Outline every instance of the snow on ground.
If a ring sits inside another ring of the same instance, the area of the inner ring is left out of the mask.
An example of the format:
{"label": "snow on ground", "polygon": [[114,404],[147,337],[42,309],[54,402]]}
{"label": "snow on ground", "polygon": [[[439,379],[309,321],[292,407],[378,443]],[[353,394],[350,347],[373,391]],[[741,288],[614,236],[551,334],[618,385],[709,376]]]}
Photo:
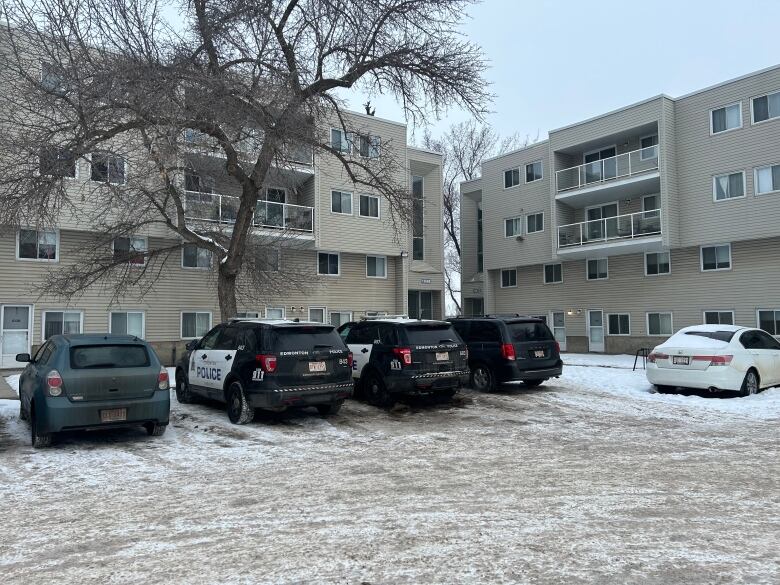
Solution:
{"label": "snow on ground", "polygon": [[565,356],[564,376],[534,390],[511,385],[492,395],[464,390],[453,405],[416,401],[389,412],[349,400],[340,414],[327,420],[307,411],[278,416],[264,415],[248,426],[232,426],[219,404],[180,405],[172,398],[172,422],[165,436],[152,439],[139,429],[67,434],[50,450],[31,450],[26,423],[19,421],[17,401],[0,401],[0,516],[3,520],[0,571],[2,585],[62,583],[592,583],[776,583],[780,566],[777,544],[780,523],[777,513],[780,400],[774,390],[747,399],[654,395],[642,371],[632,372],[626,356]]}
{"label": "snow on ground", "polygon": [[18,394],[19,390],[19,381],[20,375],[16,374],[5,378],[6,381],[12,389]]}

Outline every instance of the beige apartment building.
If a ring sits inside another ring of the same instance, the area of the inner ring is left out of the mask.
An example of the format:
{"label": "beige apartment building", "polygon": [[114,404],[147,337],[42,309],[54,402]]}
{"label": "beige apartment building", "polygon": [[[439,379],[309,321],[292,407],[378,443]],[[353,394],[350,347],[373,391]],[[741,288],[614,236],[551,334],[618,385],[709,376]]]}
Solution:
{"label": "beige apartment building", "polygon": [[461,184],[463,260],[463,301],[466,314],[517,313],[546,317],[562,347],[568,351],[627,352],[654,346],[681,327],[704,323],[730,323],[760,327],[777,336],[780,332],[780,65],[675,98],[662,95],[552,131],[547,140],[484,162],[481,178]]}
{"label": "beige apartment building", "polygon": [[[435,153],[407,146],[407,125],[352,112],[347,117],[350,136],[338,128],[321,128],[347,157],[393,156],[399,163],[396,180],[413,192],[414,220],[399,232],[392,227],[388,200],[350,182],[340,162],[331,154],[296,153],[294,164],[274,170],[254,218],[255,233],[269,241],[267,264],[273,284],[261,300],[240,307],[240,315],[308,320],[338,324],[370,314],[403,313],[436,319],[443,316],[443,277],[441,185],[441,156]],[[180,353],[186,340],[199,337],[220,321],[214,265],[208,254],[191,246],[177,252],[151,290],[141,298],[126,297],[110,303],[108,293],[97,287],[76,298],[41,298],[35,292],[35,284],[76,258],[90,231],[81,218],[64,212],[58,224],[39,229],[0,228],[0,368],[16,367],[15,354],[31,351],[49,336],[59,333],[110,332],[137,334],[154,344],[162,360],[169,363]],[[220,169],[225,166],[217,151],[195,132],[187,132],[184,139],[189,146],[186,153],[188,171],[181,176],[187,222],[220,224],[229,230],[239,191]],[[92,194],[101,181],[122,184],[133,171],[133,165],[117,164],[95,155],[72,161],[67,173],[70,189],[88,189]],[[144,250],[158,240],[172,239],[173,234],[155,227],[149,231],[113,241],[113,249]]]}

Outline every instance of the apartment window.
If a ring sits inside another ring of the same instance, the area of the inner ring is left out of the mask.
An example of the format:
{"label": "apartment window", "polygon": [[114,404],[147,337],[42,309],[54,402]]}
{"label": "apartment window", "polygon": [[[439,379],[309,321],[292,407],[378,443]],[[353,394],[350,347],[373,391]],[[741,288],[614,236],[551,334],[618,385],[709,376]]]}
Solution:
{"label": "apartment window", "polygon": [[66,334],[78,334],[82,333],[83,312],[79,311],[43,311],[43,339],[46,340],[55,335]]}
{"label": "apartment window", "polygon": [[713,179],[713,197],[715,201],[719,201],[736,198],[740,198],[745,196],[745,174],[742,170],[738,172],[715,176]]}
{"label": "apartment window", "polygon": [[279,272],[281,264],[281,250],[278,248],[268,247],[257,253],[257,260],[259,269],[266,272]]}
{"label": "apartment window", "polygon": [[647,196],[643,196],[642,203],[643,218],[647,218],[658,217],[660,208],[659,197],[658,195],[651,195]]}
{"label": "apartment window", "polygon": [[193,339],[203,337],[211,328],[211,322],[212,316],[211,312],[182,312],[181,317],[181,339]]}
{"label": "apartment window", "polygon": [[206,249],[200,248],[193,244],[185,244],[182,250],[182,268],[192,268],[207,269],[211,268],[212,260],[212,252]]}
{"label": "apartment window", "polygon": [[593,280],[608,279],[608,259],[603,258],[601,259],[589,259],[586,261],[587,265],[587,280]]}
{"label": "apartment window", "polygon": [[49,261],[58,261],[58,232],[54,230],[44,230],[20,229],[18,232],[18,248],[17,259]]}
{"label": "apartment window", "polygon": [[378,158],[380,153],[381,143],[380,137],[368,135],[357,135],[357,150],[360,156],[366,158]]}
{"label": "apartment window", "polygon": [[350,142],[348,138],[347,133],[340,129],[335,129],[331,129],[331,147],[335,150],[344,153],[350,153]]}
{"label": "apartment window", "polygon": [[484,254],[482,210],[480,206],[477,209],[477,272],[483,272],[484,268]]}
{"label": "apartment window", "polygon": [[780,191],[780,164],[770,166],[756,168],[755,173],[756,194],[765,194]]}
{"label": "apartment window", "polygon": [[517,286],[517,273],[516,269],[501,270],[501,288],[509,288]]}
{"label": "apartment window", "polygon": [[70,88],[62,73],[56,65],[45,61],[41,61],[41,86],[43,90],[54,94],[61,97],[66,95]]}
{"label": "apartment window", "polygon": [[741,106],[742,102],[716,109],[711,110],[711,133],[715,134],[742,127]]}
{"label": "apartment window", "polygon": [[124,185],[126,182],[126,163],[123,157],[106,153],[91,153],[91,180],[93,181],[117,185]]}
{"label": "apartment window", "polygon": [[256,319],[260,317],[260,313],[258,312],[253,312],[249,311],[251,312],[237,312],[236,315],[237,318],[248,319]]}
{"label": "apartment window", "polygon": [[267,319],[285,319],[285,307],[266,307],[265,311],[265,315]]}
{"label": "apartment window", "polygon": [[146,253],[148,249],[147,239],[144,237],[132,236],[130,237],[118,237],[113,239],[113,257],[115,262],[127,263],[133,265],[144,265],[146,261]]}
{"label": "apartment window", "polygon": [[752,99],[752,109],[753,123],[756,123],[780,117],[780,91]]}
{"label": "apartment window", "polygon": [[333,213],[352,215],[352,194],[348,192],[338,191],[332,191],[331,199],[332,203],[331,209]]}
{"label": "apartment window", "polygon": [[541,180],[543,177],[542,161],[537,161],[526,165],[525,169],[526,171],[526,183],[530,183],[536,181]]}
{"label": "apartment window", "polygon": [[322,307],[309,307],[308,314],[308,320],[312,322],[323,323],[325,322],[326,308]]}
{"label": "apartment window", "polygon": [[731,244],[721,244],[723,245],[707,246],[701,247],[701,271],[729,270],[731,267]]}
{"label": "apartment window", "polygon": [[379,196],[367,195],[361,194],[359,202],[359,215],[363,217],[379,218],[380,214]]}
{"label": "apartment window", "polygon": [[366,256],[366,276],[370,278],[387,278],[386,263],[386,257],[382,256]]}
{"label": "apartment window", "polygon": [[519,185],[520,181],[519,168],[504,171],[504,188],[510,188]]}
{"label": "apartment window", "polygon": [[734,325],[734,311],[704,311],[704,324]]}
{"label": "apartment window", "polygon": [[350,322],[352,319],[352,313],[344,311],[335,311],[329,313],[329,322],[335,327],[339,327],[344,324]]}
{"label": "apartment window", "polygon": [[41,175],[62,178],[77,178],[77,158],[75,154],[62,148],[52,146],[44,147],[39,150],[39,171]]}
{"label": "apartment window", "polygon": [[547,284],[559,283],[563,282],[562,273],[562,263],[557,263],[555,264],[548,264],[544,266],[544,283]]}
{"label": "apartment window", "polygon": [[608,314],[608,334],[618,336],[622,335],[625,336],[630,335],[630,318],[629,314]]}
{"label": "apartment window", "polygon": [[531,233],[540,232],[544,230],[544,216],[542,212],[538,213],[532,214],[526,216],[527,229],[526,233],[530,234]]}
{"label": "apartment window", "polygon": [[413,242],[413,260],[424,260],[424,188],[423,177],[419,176],[412,176],[413,214],[412,230]]}
{"label": "apartment window", "polygon": [[648,335],[657,336],[667,336],[672,335],[672,313],[668,312],[662,313],[647,313],[647,327]]}
{"label": "apartment window", "polygon": [[657,150],[658,140],[658,136],[654,134],[640,138],[640,160],[642,161],[656,159],[658,156]]}
{"label": "apartment window", "polygon": [[212,177],[185,172],[184,177],[184,185],[185,191],[188,191],[204,193],[213,193],[215,185],[215,181]]}
{"label": "apartment window", "polygon": [[134,336],[139,338],[143,338],[145,334],[145,316],[143,312],[137,311],[123,311],[121,312],[110,312],[110,319],[109,330],[111,334],[129,335]]}
{"label": "apartment window", "polygon": [[286,189],[282,188],[274,187],[270,187],[265,189],[265,197],[267,201],[275,203],[286,203]]}
{"label": "apartment window", "polygon": [[519,217],[515,218],[505,219],[505,237],[510,237],[517,236],[522,234],[522,218]]}
{"label": "apartment window", "polygon": [[671,270],[670,265],[670,252],[666,251],[667,252],[650,252],[645,254],[645,276],[651,276],[669,274]]}
{"label": "apartment window", "polygon": [[780,336],[780,310],[777,309],[773,310],[758,310],[757,313],[758,327],[761,329],[774,336]]}
{"label": "apartment window", "polygon": [[340,273],[340,257],[338,253],[318,252],[318,274],[323,275],[338,276]]}

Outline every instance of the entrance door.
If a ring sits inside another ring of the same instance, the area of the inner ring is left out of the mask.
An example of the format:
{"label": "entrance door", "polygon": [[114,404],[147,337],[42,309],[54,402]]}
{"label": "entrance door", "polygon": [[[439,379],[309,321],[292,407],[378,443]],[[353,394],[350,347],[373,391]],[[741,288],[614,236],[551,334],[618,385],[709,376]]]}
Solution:
{"label": "entrance door", "polygon": [[604,148],[584,155],[585,179],[585,183],[597,182],[615,178],[617,175],[616,152],[616,148],[614,147]]}
{"label": "entrance door", "polygon": [[589,352],[605,352],[604,337],[603,310],[588,310],[587,315],[587,323],[589,347]]}
{"label": "entrance door", "polygon": [[611,203],[599,206],[591,207],[586,210],[587,224],[587,236],[589,240],[598,240],[612,238],[618,236],[618,225],[616,217],[618,214],[618,203]]}
{"label": "entrance door", "polygon": [[408,290],[408,310],[410,318],[419,319],[433,319],[432,306],[433,295],[431,291],[424,291]]}
{"label": "entrance door", "polygon": [[23,368],[24,364],[17,362],[15,356],[19,353],[31,353],[31,331],[32,305],[1,305],[0,310],[0,368]]}
{"label": "entrance door", "polygon": [[565,312],[553,311],[551,315],[552,328],[554,336],[560,347],[561,353],[566,351]]}

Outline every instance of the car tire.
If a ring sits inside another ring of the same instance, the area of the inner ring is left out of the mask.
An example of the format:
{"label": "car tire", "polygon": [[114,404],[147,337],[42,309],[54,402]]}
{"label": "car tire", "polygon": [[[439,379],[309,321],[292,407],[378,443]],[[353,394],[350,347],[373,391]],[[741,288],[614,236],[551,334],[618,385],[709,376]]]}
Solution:
{"label": "car tire", "polygon": [[146,430],[148,435],[157,437],[161,436],[165,433],[167,428],[167,424],[154,423],[150,422],[143,425]]}
{"label": "car tire", "polygon": [[337,414],[343,406],[344,401],[339,401],[334,403],[317,405],[316,407],[320,415],[324,416],[328,416]]}
{"label": "car tire", "polygon": [[530,388],[534,388],[539,386],[543,384],[546,380],[528,380],[530,381],[525,381],[523,382],[526,387]]}
{"label": "car tire", "polygon": [[228,388],[227,397],[227,413],[230,420],[233,424],[243,425],[252,421],[255,414],[255,409],[249,403],[246,397],[242,384],[237,381],[233,381]]}
{"label": "car tire", "polygon": [[28,421],[29,420],[29,416],[25,409],[24,408],[24,403],[22,399],[20,397],[20,409],[19,416],[20,420],[24,421]]}
{"label": "car tire", "polygon": [[41,433],[38,429],[38,423],[34,408],[33,408],[30,415],[31,441],[32,447],[37,449],[50,447],[53,441],[53,433]]}
{"label": "car tire", "polygon": [[483,364],[478,364],[471,370],[471,387],[480,392],[490,393],[495,391],[497,386],[494,372],[491,368]]}
{"label": "car tire", "polygon": [[368,403],[378,407],[392,407],[396,401],[394,397],[388,392],[384,383],[380,376],[375,373],[370,373],[363,383],[363,393]]}
{"label": "car tire", "polygon": [[186,377],[182,370],[177,370],[176,375],[176,383],[175,390],[177,401],[182,404],[190,404],[196,401],[192,392]]}
{"label": "car tire", "polygon": [[747,372],[741,388],[741,396],[745,397],[756,394],[760,391],[760,379],[758,374],[755,370],[751,368]]}

